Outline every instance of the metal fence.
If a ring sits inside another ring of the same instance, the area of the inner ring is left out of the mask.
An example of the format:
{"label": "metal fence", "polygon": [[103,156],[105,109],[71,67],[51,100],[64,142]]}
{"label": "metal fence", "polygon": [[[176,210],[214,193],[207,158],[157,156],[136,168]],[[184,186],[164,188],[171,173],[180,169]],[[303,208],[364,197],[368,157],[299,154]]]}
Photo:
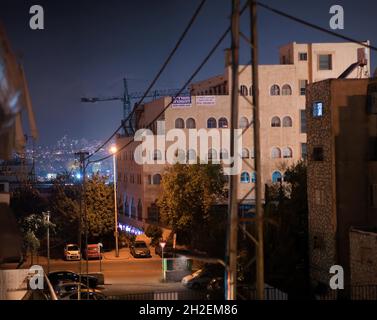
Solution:
{"label": "metal fence", "polygon": [[348,287],[343,290],[333,290],[329,289],[327,293],[315,296],[319,300],[377,300],[377,285],[358,285],[354,286]]}

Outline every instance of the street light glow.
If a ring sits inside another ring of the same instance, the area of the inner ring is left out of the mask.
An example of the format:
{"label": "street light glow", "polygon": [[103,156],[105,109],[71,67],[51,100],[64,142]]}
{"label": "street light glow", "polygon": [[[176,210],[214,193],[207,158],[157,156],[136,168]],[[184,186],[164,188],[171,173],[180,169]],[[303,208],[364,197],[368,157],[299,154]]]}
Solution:
{"label": "street light glow", "polygon": [[117,148],[114,144],[114,146],[111,146],[110,151],[113,155],[114,154],[117,152]]}

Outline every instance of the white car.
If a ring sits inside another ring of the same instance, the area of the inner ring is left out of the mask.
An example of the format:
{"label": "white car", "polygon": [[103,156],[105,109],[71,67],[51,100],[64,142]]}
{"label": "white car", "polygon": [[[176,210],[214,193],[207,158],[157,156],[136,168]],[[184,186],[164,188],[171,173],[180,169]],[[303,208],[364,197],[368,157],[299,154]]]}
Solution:
{"label": "white car", "polygon": [[76,261],[81,259],[81,254],[78,245],[74,244],[67,244],[64,249],[64,259],[68,261],[68,260],[73,261],[75,260]]}
{"label": "white car", "polygon": [[192,289],[196,289],[205,288],[212,278],[214,276],[208,271],[203,269],[199,269],[199,270],[190,275],[185,276],[182,280],[181,283],[185,286]]}

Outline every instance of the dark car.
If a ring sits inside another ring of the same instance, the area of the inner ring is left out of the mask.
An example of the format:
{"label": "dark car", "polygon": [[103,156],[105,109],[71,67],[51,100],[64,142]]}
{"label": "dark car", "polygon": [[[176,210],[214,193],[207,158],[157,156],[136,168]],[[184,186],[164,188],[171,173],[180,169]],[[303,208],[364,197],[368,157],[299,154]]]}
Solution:
{"label": "dark car", "polygon": [[[61,283],[70,281],[71,282],[79,282],[80,278],[79,274],[75,273],[71,271],[57,271],[53,272],[50,272],[48,276],[52,286],[55,287],[59,284]],[[96,288],[98,284],[98,280],[96,277],[92,276],[88,276],[82,275],[81,278],[81,283],[85,285],[88,283],[89,284],[89,288]]]}
{"label": "dark car", "polygon": [[144,241],[136,241],[131,245],[130,249],[130,253],[131,253],[133,257],[151,257],[150,251],[148,247]]}
{"label": "dark car", "polygon": [[[61,282],[54,286],[54,289],[56,293],[56,295],[60,298],[68,294],[73,292],[77,292],[79,288],[79,282],[73,282],[67,281],[69,282]],[[80,289],[88,289],[88,288],[85,284],[81,283],[80,287],[82,288]]]}
{"label": "dark car", "polygon": [[[173,243],[171,243],[167,242],[163,250],[164,256],[164,258],[170,258],[174,256],[174,252]],[[162,256],[162,247],[158,244],[155,248],[155,254],[160,256],[161,258]]]}
{"label": "dark car", "polygon": [[[81,289],[80,298],[82,300],[106,300],[107,298],[105,295],[98,290],[94,289]],[[71,292],[70,292],[64,295],[59,299],[63,300],[78,300],[78,290],[75,291]]]}
{"label": "dark car", "polygon": [[214,278],[208,283],[207,288],[206,299],[209,300],[224,300],[224,293],[225,295],[224,288],[224,278],[222,277],[218,277]]}

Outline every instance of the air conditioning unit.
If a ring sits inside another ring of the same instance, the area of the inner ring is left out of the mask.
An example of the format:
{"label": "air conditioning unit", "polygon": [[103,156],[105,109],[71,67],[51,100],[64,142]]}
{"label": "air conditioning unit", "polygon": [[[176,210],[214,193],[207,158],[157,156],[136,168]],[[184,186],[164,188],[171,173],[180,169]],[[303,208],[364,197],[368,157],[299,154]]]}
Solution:
{"label": "air conditioning unit", "polygon": [[360,66],[364,66],[368,64],[368,53],[367,48],[358,48],[357,52],[358,58],[358,62]]}

